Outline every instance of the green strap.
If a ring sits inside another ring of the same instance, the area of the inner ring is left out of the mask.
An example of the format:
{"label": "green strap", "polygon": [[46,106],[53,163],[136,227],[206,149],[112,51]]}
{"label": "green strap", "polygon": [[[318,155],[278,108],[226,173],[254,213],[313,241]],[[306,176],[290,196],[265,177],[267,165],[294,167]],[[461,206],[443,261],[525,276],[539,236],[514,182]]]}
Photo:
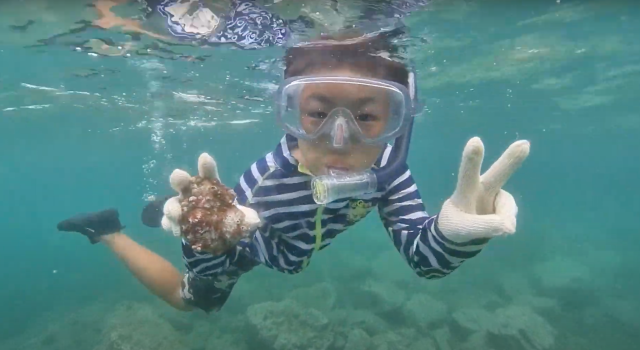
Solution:
{"label": "green strap", "polygon": [[317,211],[316,213],[315,222],[315,236],[316,240],[315,242],[314,253],[318,250],[321,244],[322,238],[322,215],[324,207],[325,206],[320,206]]}
{"label": "green strap", "polygon": [[[315,218],[315,228],[314,232],[315,238],[315,242],[314,249],[312,254],[319,250],[322,240],[322,214],[325,206],[319,206]],[[303,269],[307,267],[309,262],[309,257],[305,257],[303,264]]]}

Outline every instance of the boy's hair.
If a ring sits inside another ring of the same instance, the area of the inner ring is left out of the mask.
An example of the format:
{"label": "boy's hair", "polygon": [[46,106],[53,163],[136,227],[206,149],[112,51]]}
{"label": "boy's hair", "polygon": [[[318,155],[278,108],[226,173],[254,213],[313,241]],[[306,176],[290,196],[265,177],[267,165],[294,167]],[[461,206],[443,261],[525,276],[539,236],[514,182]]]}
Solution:
{"label": "boy's hair", "polygon": [[408,88],[409,72],[406,66],[402,63],[385,58],[398,52],[398,47],[391,41],[391,37],[399,33],[384,33],[369,37],[364,37],[353,32],[344,32],[339,35],[322,35],[319,40],[312,41],[307,45],[288,48],[285,54],[285,70],[284,75],[285,79],[293,77],[312,74],[322,70],[331,69],[341,69],[348,68],[366,77],[383,79],[398,83]]}

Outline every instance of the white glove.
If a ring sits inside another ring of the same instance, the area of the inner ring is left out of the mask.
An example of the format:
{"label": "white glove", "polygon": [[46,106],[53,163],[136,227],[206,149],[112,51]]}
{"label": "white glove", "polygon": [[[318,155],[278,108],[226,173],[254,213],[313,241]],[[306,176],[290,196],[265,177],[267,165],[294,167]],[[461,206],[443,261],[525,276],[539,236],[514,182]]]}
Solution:
{"label": "white glove", "polygon": [[438,227],[445,237],[455,242],[462,243],[473,239],[490,238],[516,233],[516,217],[518,208],[512,195],[501,189],[510,177],[528,156],[530,148],[529,142],[524,140],[513,143],[493,165],[481,176],[480,172],[484,153],[484,146],[479,137],[473,137],[467,144],[463,152],[462,162],[459,170],[457,187],[453,195],[444,203],[438,219]]}
{"label": "white glove", "polygon": [[[241,239],[249,236],[260,224],[260,220],[256,210],[240,205],[234,200],[235,194],[221,183],[215,160],[209,155],[203,152],[198,159],[198,169],[199,177],[205,180],[201,186],[197,184],[201,179],[193,178],[185,171],[178,169],[174,170],[169,178],[172,188],[180,194],[171,198],[165,203],[163,210],[162,227],[177,236],[181,236],[187,240],[195,251],[205,251],[218,255],[231,248]],[[185,227],[189,227],[189,232],[182,231]],[[218,230],[214,230],[214,225]]]}

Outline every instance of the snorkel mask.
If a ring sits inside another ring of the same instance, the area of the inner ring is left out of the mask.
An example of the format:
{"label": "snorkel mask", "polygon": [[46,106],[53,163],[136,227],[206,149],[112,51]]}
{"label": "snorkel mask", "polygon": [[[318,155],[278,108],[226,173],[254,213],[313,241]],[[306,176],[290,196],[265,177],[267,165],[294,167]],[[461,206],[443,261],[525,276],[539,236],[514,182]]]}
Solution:
{"label": "snorkel mask", "polygon": [[[416,113],[415,96],[415,74],[409,70],[408,79],[408,88],[395,82],[379,79],[328,75],[298,76],[287,79],[280,85],[276,93],[276,103],[275,108],[277,120],[286,132],[298,139],[307,140],[322,140],[322,144],[336,151],[347,151],[355,143],[384,146],[390,142],[394,143],[389,159],[383,167],[370,169],[359,172],[349,172],[338,169],[329,169],[328,174],[315,176],[311,183],[314,201],[318,204],[324,204],[340,199],[360,196],[384,190],[400,168],[406,164],[414,117]],[[329,91],[334,88],[350,92],[349,98],[332,101],[321,91]]]}

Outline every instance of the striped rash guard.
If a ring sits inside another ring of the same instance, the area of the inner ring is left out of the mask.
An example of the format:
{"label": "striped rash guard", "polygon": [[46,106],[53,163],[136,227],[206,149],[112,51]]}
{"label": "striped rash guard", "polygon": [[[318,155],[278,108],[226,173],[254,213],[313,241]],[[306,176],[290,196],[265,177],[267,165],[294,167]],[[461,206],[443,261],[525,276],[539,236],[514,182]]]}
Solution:
{"label": "striped rash guard", "polygon": [[[206,253],[196,253],[187,242],[183,240],[182,249],[187,271],[183,280],[181,294],[185,302],[208,312],[222,308],[239,276],[260,264],[284,273],[294,274],[303,270],[314,253],[327,247],[336,236],[357,223],[376,207],[383,224],[395,247],[418,276],[430,279],[441,278],[451,273],[465,261],[479,253],[488,240],[475,240],[464,243],[455,243],[444,237],[437,227],[437,216],[428,216],[407,164],[398,169],[393,180],[383,191],[320,205],[313,200],[310,184],[312,177],[297,161],[290,152],[297,147],[297,140],[289,135],[285,135],[275,149],[256,162],[243,174],[234,190],[239,204],[247,206],[257,211],[262,221],[258,230],[224,255],[216,256]],[[387,163],[392,146],[388,145],[373,167],[382,167]]]}

